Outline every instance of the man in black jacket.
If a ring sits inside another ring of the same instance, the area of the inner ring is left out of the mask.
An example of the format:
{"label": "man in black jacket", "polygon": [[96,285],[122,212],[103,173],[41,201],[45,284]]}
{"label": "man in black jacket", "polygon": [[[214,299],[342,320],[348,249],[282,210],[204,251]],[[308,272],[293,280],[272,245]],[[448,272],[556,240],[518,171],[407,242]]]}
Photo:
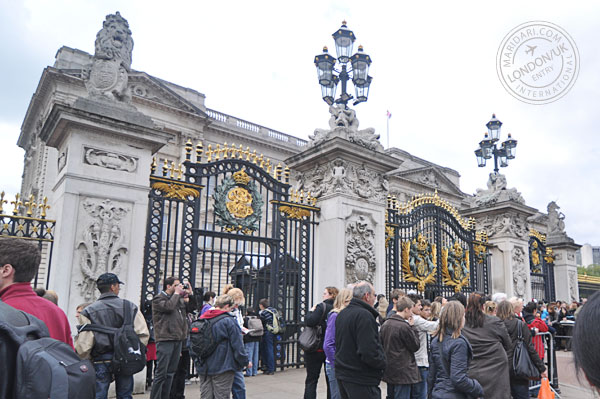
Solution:
{"label": "man in black jacket", "polygon": [[342,399],[380,399],[381,393],[379,386],[386,364],[385,357],[381,343],[376,320],[379,313],[373,307],[376,297],[374,289],[370,283],[362,281],[356,284],[353,289],[353,298],[348,306],[340,312],[336,320],[336,336],[335,371],[339,386]]}

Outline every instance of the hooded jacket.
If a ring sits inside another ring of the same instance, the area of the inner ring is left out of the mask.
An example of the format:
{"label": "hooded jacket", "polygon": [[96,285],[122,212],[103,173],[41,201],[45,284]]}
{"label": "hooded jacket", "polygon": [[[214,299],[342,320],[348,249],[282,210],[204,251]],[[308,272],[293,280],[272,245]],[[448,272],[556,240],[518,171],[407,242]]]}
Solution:
{"label": "hooded jacket", "polygon": [[337,379],[367,386],[379,386],[386,364],[385,357],[380,339],[376,320],[379,315],[377,311],[367,303],[361,300],[353,298],[347,307],[339,313],[335,322],[335,342],[336,346],[335,357],[335,373]]}
{"label": "hooded jacket", "polygon": [[234,316],[220,309],[212,309],[205,312],[200,318],[203,319],[211,319],[223,314],[229,315],[216,321],[212,327],[213,335],[218,344],[214,351],[204,362],[196,361],[196,365],[199,375],[216,375],[231,371],[241,371],[248,363],[248,359],[243,342],[240,328]]}

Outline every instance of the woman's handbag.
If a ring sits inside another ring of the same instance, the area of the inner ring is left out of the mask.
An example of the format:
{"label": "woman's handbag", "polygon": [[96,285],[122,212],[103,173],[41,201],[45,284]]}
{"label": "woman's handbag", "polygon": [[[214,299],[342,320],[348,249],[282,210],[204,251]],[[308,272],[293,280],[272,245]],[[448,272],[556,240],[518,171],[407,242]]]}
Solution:
{"label": "woman's handbag", "polygon": [[320,321],[316,326],[312,327],[306,326],[299,336],[298,341],[299,346],[306,352],[312,352],[316,351],[322,347],[323,343],[324,334],[323,333],[321,324],[324,318],[326,311],[326,307],[323,303],[323,315]]}
{"label": "woman's handbag", "polygon": [[513,360],[513,368],[515,376],[532,380],[539,380],[541,376],[539,371],[531,359],[523,339],[522,330],[522,321],[518,319],[518,338],[514,349]]}

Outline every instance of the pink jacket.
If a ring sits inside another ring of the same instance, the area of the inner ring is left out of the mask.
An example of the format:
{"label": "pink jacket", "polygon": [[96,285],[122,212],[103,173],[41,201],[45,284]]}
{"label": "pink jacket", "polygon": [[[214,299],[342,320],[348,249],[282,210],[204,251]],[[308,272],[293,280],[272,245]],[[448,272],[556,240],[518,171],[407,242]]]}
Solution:
{"label": "pink jacket", "polygon": [[51,337],[66,343],[73,347],[73,341],[70,326],[67,318],[65,314],[60,308],[50,301],[38,296],[31,287],[30,283],[15,283],[3,289],[0,293],[0,297],[4,303],[37,317],[45,323],[49,331]]}

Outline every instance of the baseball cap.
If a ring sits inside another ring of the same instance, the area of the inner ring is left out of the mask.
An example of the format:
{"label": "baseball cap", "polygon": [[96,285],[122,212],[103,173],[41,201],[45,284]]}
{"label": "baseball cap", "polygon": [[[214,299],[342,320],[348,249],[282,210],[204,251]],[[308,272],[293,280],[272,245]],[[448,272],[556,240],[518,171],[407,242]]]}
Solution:
{"label": "baseball cap", "polygon": [[105,273],[101,275],[97,279],[96,283],[97,285],[120,284],[125,284],[121,281],[120,281],[116,274],[110,273]]}

